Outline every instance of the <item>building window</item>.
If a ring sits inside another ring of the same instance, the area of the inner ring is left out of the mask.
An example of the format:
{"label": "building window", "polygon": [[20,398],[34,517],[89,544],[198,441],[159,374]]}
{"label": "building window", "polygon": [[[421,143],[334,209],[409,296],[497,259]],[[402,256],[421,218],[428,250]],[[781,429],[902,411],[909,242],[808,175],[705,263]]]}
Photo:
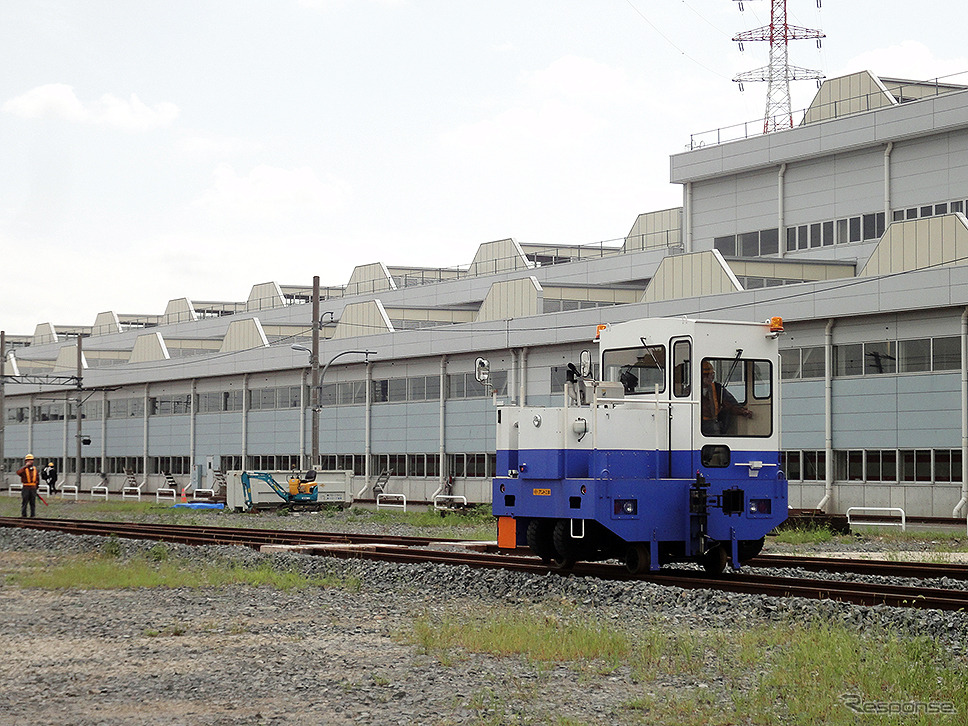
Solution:
{"label": "building window", "polygon": [[718,250],[725,257],[732,257],[736,256],[736,238],[733,234],[728,236],[718,237],[714,238],[714,249]]}
{"label": "building window", "polygon": [[243,411],[243,390],[234,390],[223,393],[223,410],[228,411]]}
{"label": "building window", "polygon": [[796,379],[800,378],[800,349],[780,349],[781,371],[781,379],[786,380]]}
{"label": "building window", "polygon": [[932,358],[934,371],[951,370],[961,370],[961,339],[957,336],[951,336],[949,337],[941,337],[932,339]]}
{"label": "building window", "polygon": [[338,405],[361,405],[366,403],[366,381],[348,381],[337,384],[338,388]]}
{"label": "building window", "polygon": [[776,255],[779,251],[779,234],[777,229],[773,228],[760,230],[760,256]]}
{"label": "building window", "polygon": [[932,478],[931,466],[932,462],[932,454],[931,450],[900,450],[901,474],[901,481],[906,482],[930,482]]}
{"label": "building window", "polygon": [[821,223],[815,223],[810,225],[810,247],[814,248],[822,246],[821,231],[822,227]]}
{"label": "building window", "polygon": [[164,456],[160,457],[150,457],[151,474],[187,475],[191,473],[191,461],[189,456]]}
{"label": "building window", "polygon": [[897,452],[894,450],[872,450],[865,452],[866,466],[866,481],[897,482]]}
{"label": "building window", "polygon": [[834,345],[835,370],[837,376],[857,376],[863,374],[863,344]]}
{"label": "building window", "polygon": [[903,373],[931,371],[931,339],[919,339],[917,340],[898,341],[898,371]]}
{"label": "building window", "polygon": [[155,416],[181,415],[190,413],[191,407],[191,394],[175,396],[162,396],[149,398],[149,407],[150,415]]}
{"label": "building window", "polygon": [[788,481],[798,481],[802,479],[801,458],[801,451],[786,451],[781,453],[781,460],[784,473]]}
{"label": "building window", "polygon": [[826,451],[803,451],[803,479],[811,481],[825,481],[826,477]]}
{"label": "building window", "polygon": [[319,405],[323,407],[333,406],[337,405],[338,397],[338,384],[332,383],[323,383],[319,389]]}
{"label": "building window", "polygon": [[849,242],[848,221],[847,219],[837,220],[837,234],[836,243],[841,244]]}
{"label": "building window", "polygon": [[895,345],[894,341],[864,343],[864,374],[871,375],[891,374],[896,372],[896,364]]}
{"label": "building window", "polygon": [[861,233],[861,217],[853,217],[849,219],[849,242],[860,242],[862,238]]}
{"label": "building window", "polygon": [[242,459],[241,455],[222,455],[220,458],[220,471],[224,472],[233,471],[238,471],[242,470]]}
{"label": "building window", "polygon": [[829,246],[834,244],[834,221],[826,221],[822,223],[822,233],[821,244],[824,246]]}
{"label": "building window", "polygon": [[959,448],[949,450],[935,450],[934,455],[934,481],[943,483],[952,482],[961,482],[962,478],[962,452]]}
{"label": "building window", "polygon": [[759,255],[759,232],[744,233],[739,235],[739,241],[740,255],[744,257],[755,257]]}
{"label": "building window", "polygon": [[807,378],[823,378],[825,374],[825,360],[824,349],[820,346],[780,350],[781,362],[781,375],[784,380]]}

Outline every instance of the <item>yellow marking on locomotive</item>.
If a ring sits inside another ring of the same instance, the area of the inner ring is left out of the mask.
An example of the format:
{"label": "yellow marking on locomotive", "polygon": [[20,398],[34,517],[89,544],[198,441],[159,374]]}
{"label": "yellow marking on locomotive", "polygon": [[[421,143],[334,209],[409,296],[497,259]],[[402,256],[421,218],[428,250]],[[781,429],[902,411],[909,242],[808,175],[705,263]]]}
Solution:
{"label": "yellow marking on locomotive", "polygon": [[550,496],[552,491],[548,488],[536,488],[532,490],[534,496]]}

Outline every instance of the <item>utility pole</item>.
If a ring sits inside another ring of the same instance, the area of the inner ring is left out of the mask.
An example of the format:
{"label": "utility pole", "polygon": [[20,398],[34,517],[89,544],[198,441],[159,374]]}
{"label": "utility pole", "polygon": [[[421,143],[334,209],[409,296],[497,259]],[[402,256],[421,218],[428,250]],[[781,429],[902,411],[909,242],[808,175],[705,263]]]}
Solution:
{"label": "utility pole", "polygon": [[319,356],[320,332],[320,278],[317,274],[313,279],[312,327],[311,368],[311,456],[310,468],[315,469],[319,464],[320,445],[319,441],[320,411],[320,396],[319,385],[320,381]]}
{"label": "utility pole", "polygon": [[82,384],[82,337],[79,332],[76,339],[76,362],[77,390],[75,416],[76,416],[76,485],[79,493],[81,486],[82,456],[82,415],[81,408],[83,403],[82,398],[83,389]]}
{"label": "utility pole", "polygon": [[[793,127],[790,81],[805,80],[820,80],[824,78],[822,72],[790,65],[789,60],[788,44],[790,40],[815,39],[819,48],[821,39],[826,36],[820,31],[788,24],[787,0],[771,0],[771,20],[770,25],[737,34],[731,40],[738,42],[741,52],[745,41],[768,41],[770,48],[769,65],[758,69],[741,73],[733,78],[742,92],[744,81],[762,81],[768,83],[768,87],[764,120],[764,133]],[[743,0],[735,0],[743,12]],[[816,0],[819,8],[821,0]]]}

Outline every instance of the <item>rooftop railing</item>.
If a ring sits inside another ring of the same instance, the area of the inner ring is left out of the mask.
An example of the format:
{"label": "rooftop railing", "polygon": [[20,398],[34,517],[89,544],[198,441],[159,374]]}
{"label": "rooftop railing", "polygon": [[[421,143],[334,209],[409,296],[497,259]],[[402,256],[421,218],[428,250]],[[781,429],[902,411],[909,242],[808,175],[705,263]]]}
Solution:
{"label": "rooftop railing", "polygon": [[[785,115],[774,116],[767,119],[762,118],[712,130],[692,134],[685,150],[693,150],[758,136],[766,133],[765,129],[783,130],[808,123],[830,120],[889,106],[894,105],[879,89],[864,94],[838,99],[826,104],[816,104],[806,109],[794,110],[789,117]],[[890,79],[881,79],[885,87],[897,103],[913,102],[940,95],[968,90],[968,86],[956,84],[949,79],[960,78],[968,82],[968,70],[924,81],[909,81],[897,82]]]}

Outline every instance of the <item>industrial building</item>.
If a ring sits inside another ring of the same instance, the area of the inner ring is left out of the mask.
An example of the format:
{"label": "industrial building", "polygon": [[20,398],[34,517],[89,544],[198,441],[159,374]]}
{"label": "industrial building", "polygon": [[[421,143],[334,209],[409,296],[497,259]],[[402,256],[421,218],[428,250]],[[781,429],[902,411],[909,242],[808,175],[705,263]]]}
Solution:
{"label": "industrial building", "polygon": [[[446,493],[486,503],[495,462],[494,403],[558,404],[563,398],[566,367],[593,344],[597,324],[668,315],[754,321],[782,315],[787,331],[781,340],[783,460],[793,506],[843,512],[849,506],[902,507],[909,516],[966,515],[968,424],[968,86],[883,78],[864,72],[824,82],[799,126],[766,134],[744,125],[692,137],[688,150],[671,156],[671,181],[682,186],[683,207],[639,214],[623,244],[561,247],[528,245],[509,239],[483,243],[467,266],[421,270],[379,262],[357,266],[346,285],[321,288],[318,309],[320,385],[318,410],[320,461],[311,463],[314,397],[308,348],[314,325],[311,285],[254,284],[245,302],[171,301],[162,315],[101,313],[91,326],[38,324],[32,336],[6,336],[2,441],[5,488],[25,452],[57,461],[69,477],[80,460],[82,490],[101,485],[113,493],[132,483],[146,493],[168,485],[209,487],[220,472],[318,467],[349,472],[354,498],[372,499],[374,484],[418,502]],[[490,388],[482,386],[473,375],[478,356],[490,361]],[[80,367],[82,389],[66,379],[51,385],[49,376],[74,376]]]}

